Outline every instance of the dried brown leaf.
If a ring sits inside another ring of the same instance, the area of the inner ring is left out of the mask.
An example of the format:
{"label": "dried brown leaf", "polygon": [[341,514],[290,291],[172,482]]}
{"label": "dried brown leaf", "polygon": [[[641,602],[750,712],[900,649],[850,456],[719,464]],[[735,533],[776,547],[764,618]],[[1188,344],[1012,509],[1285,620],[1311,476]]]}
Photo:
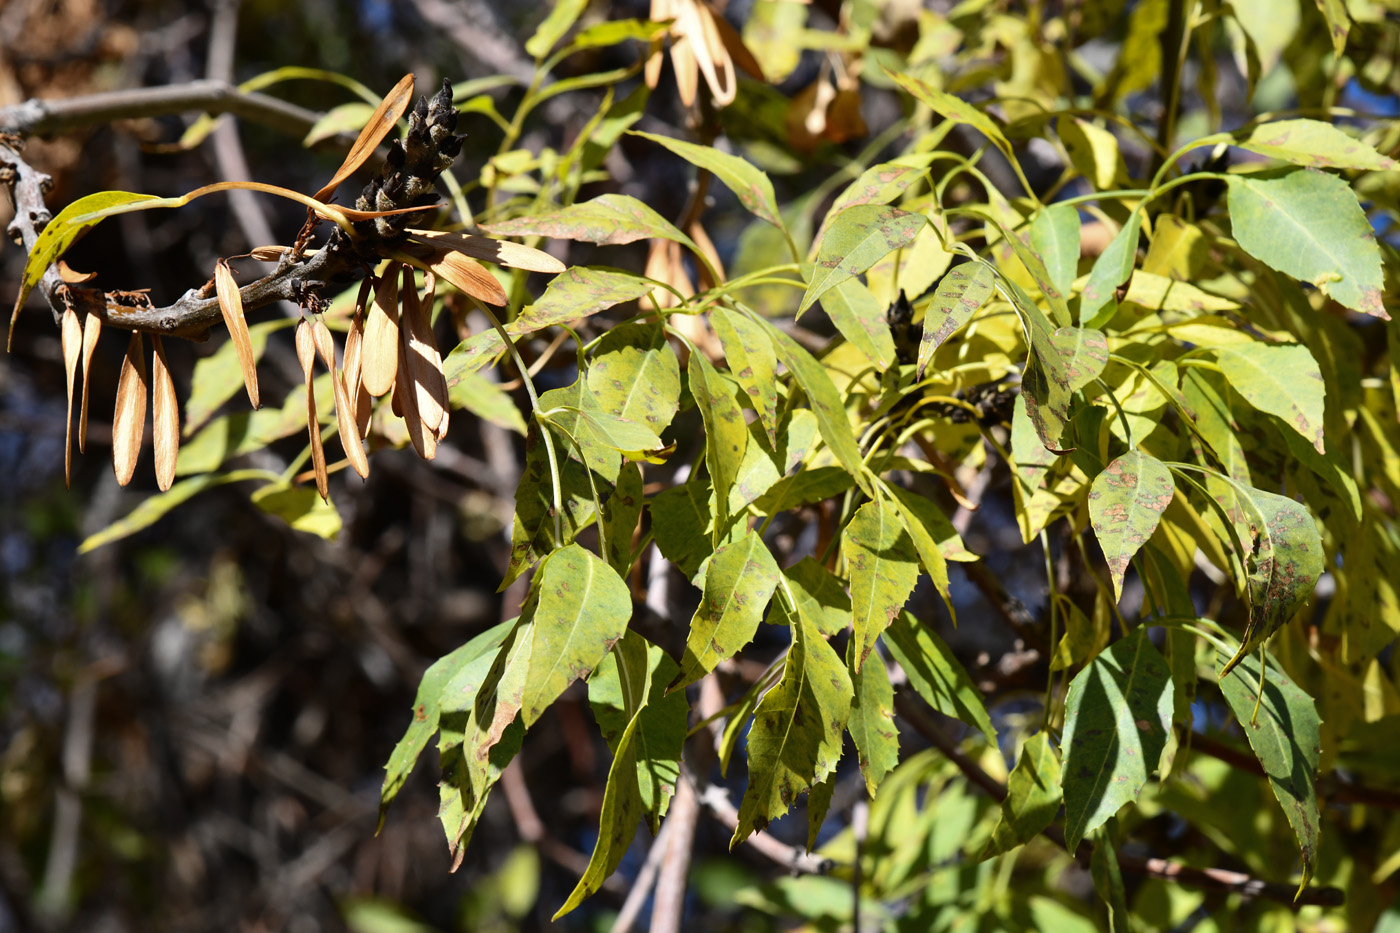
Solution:
{"label": "dried brown leaf", "polygon": [[250,336],[244,313],[240,290],[226,262],[221,260],[216,264],[215,275],[216,293],[223,318],[235,347],[250,403],[255,410],[260,406],[260,398],[255,359]]}
{"label": "dried brown leaf", "polygon": [[95,272],[81,273],[74,270],[63,260],[59,260],[56,265],[61,279],[65,284],[81,284],[92,280],[98,275]]}
{"label": "dried brown leaf", "polygon": [[[433,460],[436,455],[437,440],[435,431],[425,426],[417,406],[417,395],[414,384],[402,378],[395,387],[394,402],[406,426],[413,448],[423,460]],[[398,350],[400,370],[405,373],[410,372],[408,358],[407,340],[399,342]]]}
{"label": "dried brown leaf", "polygon": [[153,436],[155,467],[158,486],[161,491],[167,491],[174,481],[180,441],[179,405],[161,337],[152,334],[154,353],[152,367],[152,378]]}
{"label": "dried brown leaf", "polygon": [[686,30],[699,69],[710,89],[712,98],[716,106],[723,107],[733,102],[737,92],[737,85],[732,61],[715,24],[717,16],[709,6],[700,0],[693,0],[684,6],[676,24]]}
{"label": "dried brown leaf", "polygon": [[113,466],[119,484],[125,487],[132,479],[143,441],[148,385],[143,353],[143,342],[140,332],[133,331],[121,369],[117,390],[113,422]]}
{"label": "dried brown leaf", "polygon": [[[723,264],[717,249],[699,221],[695,220],[688,226],[687,231],[700,250],[707,258],[721,277],[725,276]],[[702,289],[710,288],[722,283],[712,281],[708,268],[703,266],[697,270]],[[680,257],[679,243],[676,248],[677,261]]]}
{"label": "dried brown leaf", "polygon": [[540,250],[512,242],[455,232],[409,229],[408,233],[417,240],[435,247],[454,250],[472,258],[486,261],[501,266],[545,273],[557,273],[565,271],[566,266],[556,258]]}
{"label": "dried brown leaf", "polygon": [[288,248],[276,245],[254,247],[250,252],[250,257],[256,260],[266,262],[274,262],[279,261],[282,255]]}
{"label": "dried brown leaf", "polygon": [[82,326],[74,309],[66,304],[62,319],[61,336],[61,343],[65,366],[67,394],[67,412],[65,422],[65,485],[69,486],[71,479],[72,420],[76,372],[82,349]]}
{"label": "dried brown leaf", "polygon": [[466,294],[486,303],[504,307],[508,302],[507,294],[494,276],[484,267],[471,258],[453,250],[422,244],[412,244],[406,254],[413,265],[432,273]]}
{"label": "dried brown leaf", "polygon": [[351,466],[362,478],[367,477],[368,471],[367,459],[360,439],[343,372],[336,368],[333,338],[321,317],[317,317],[313,326],[313,339],[317,353],[331,374],[338,429],[344,451]]}
{"label": "dried brown leaf", "polygon": [[313,369],[316,352],[311,324],[305,318],[297,325],[295,339],[297,356],[305,378],[307,402],[307,424],[315,479],[318,492],[324,500],[328,502],[328,475],[317,410],[313,381]]}
{"label": "dried brown leaf", "polygon": [[315,200],[324,202],[335,191],[338,186],[365,162],[407,109],[412,99],[414,88],[413,74],[409,73],[402,78],[381,102],[361,132],[346,158],[329,183],[314,196]]}
{"label": "dried brown leaf", "polygon": [[[404,321],[401,338],[404,343],[408,377],[415,395],[415,406],[426,429],[436,434],[448,407],[448,397],[441,356],[432,331],[431,321],[432,305],[420,301],[416,288],[414,269],[405,265],[402,286]],[[433,277],[428,273],[429,284]]]}
{"label": "dried brown leaf", "polygon": [[84,320],[82,348],[82,364],[83,380],[80,410],[78,439],[80,452],[85,452],[85,445],[88,420],[91,368],[97,343],[103,324],[101,318],[95,314],[89,313]]}
{"label": "dried brown leaf", "polygon": [[398,371],[399,315],[399,300],[398,289],[399,263],[391,263],[375,284],[375,299],[369,309],[360,354],[360,382],[371,396],[380,397],[388,393],[393,386]]}
{"label": "dried brown leaf", "polygon": [[[759,62],[744,43],[740,35],[721,14],[714,14],[713,21],[720,39],[735,65],[757,80],[767,82],[766,77]],[[800,3],[808,0],[799,0]]]}

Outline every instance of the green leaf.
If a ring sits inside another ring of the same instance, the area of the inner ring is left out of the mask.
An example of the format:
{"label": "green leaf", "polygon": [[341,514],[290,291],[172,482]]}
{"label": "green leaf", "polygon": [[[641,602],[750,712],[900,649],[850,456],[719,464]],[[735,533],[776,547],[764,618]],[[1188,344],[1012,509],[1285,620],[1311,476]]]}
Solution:
{"label": "green leaf", "polygon": [[853,684],[854,698],[851,707],[848,728],[858,753],[859,765],[869,794],[873,799],[886,775],[899,764],[899,746],[898,731],[894,720],[893,691],[884,662],[879,658],[856,669],[854,664],[856,643],[853,639],[848,642],[847,664]]}
{"label": "green leaf", "polygon": [[884,643],[891,655],[903,670],[917,693],[935,710],[979,729],[992,745],[996,746],[996,734],[986,710],[982,697],[961,663],[956,659],[947,645],[930,627],[919,622],[908,612],[901,612],[885,632]]}
{"label": "green leaf", "polygon": [[1323,15],[1328,27],[1335,56],[1340,59],[1345,50],[1350,24],[1350,16],[1345,0],[1315,0],[1316,5]]}
{"label": "green leaf", "polygon": [[1247,509],[1248,519],[1255,534],[1255,546],[1249,569],[1250,617],[1240,649],[1224,668],[1228,674],[1246,656],[1283,626],[1309,598],[1324,566],[1324,551],[1315,520],[1306,508],[1292,499],[1253,488],[1249,493],[1253,509]]}
{"label": "green leaf", "polygon": [[1063,453],[1062,440],[1066,426],[1070,419],[1071,379],[1050,322],[1039,308],[1013,280],[1002,278],[1006,291],[1025,324],[1030,350],[1022,381],[1022,393],[1027,403],[1027,413],[1042,442],[1048,449]]}
{"label": "green leaf", "polygon": [[838,466],[804,468],[793,475],[782,479],[773,485],[755,504],[762,513],[769,514],[803,505],[814,504],[842,494],[854,485],[852,477],[846,469]]}
{"label": "green leaf", "polygon": [[578,32],[570,44],[570,49],[579,50],[607,47],[629,40],[651,41],[669,28],[667,23],[633,19],[602,21]]}
{"label": "green leaf", "polygon": [[701,351],[691,351],[688,368],[689,386],[705,426],[706,462],[715,492],[716,508],[715,535],[722,535],[731,521],[728,504],[730,493],[736,482],[749,439],[747,423],[742,410],[736,402],[731,380],[716,371]]}
{"label": "green leaf", "polygon": [[1124,577],[1132,558],[1154,533],[1174,494],[1173,480],[1169,470],[1160,460],[1134,449],[1113,461],[1094,480],[1088,496],[1089,513],[1093,528],[1108,565],[1116,598],[1121,598]]}
{"label": "green leaf", "polygon": [[17,317],[29,294],[40,282],[51,265],[55,262],[80,238],[104,218],[99,217],[77,222],[73,219],[117,206],[145,201],[162,200],[156,196],[122,191],[104,191],[85,196],[69,204],[40,231],[25,263],[8,333],[11,340]]}
{"label": "green leaf", "polygon": [[1114,317],[1118,308],[1115,292],[1132,278],[1136,262],[1136,253],[1141,229],[1142,213],[1135,210],[1095,262],[1081,294],[1079,318],[1082,325],[1093,328],[1101,327]]}
{"label": "green leaf", "polygon": [[652,832],[656,833],[671,800],[680,774],[680,760],[687,727],[688,704],[683,693],[666,694],[666,688],[677,672],[677,666],[670,656],[635,631],[629,630],[599,666],[590,680],[588,690],[589,702],[604,738],[614,753],[618,755],[619,739],[639,715],[634,742],[638,788]]}
{"label": "green leaf", "polygon": [[631,568],[632,560],[633,536],[639,522],[644,505],[643,482],[640,468],[636,462],[629,462],[622,464],[614,491],[602,505],[601,521],[607,543],[606,556],[609,564],[625,580]]}
{"label": "green leaf", "polygon": [[711,315],[711,322],[724,349],[730,372],[753,401],[755,410],[768,437],[770,448],[776,449],[778,444],[777,385],[776,373],[777,359],[772,343],[759,325],[745,316],[725,308],[717,308]]}
{"label": "green leaf", "polygon": [[1261,700],[1257,692],[1260,682],[1260,656],[1252,652],[1240,661],[1231,661],[1220,673],[1221,688],[1267,777],[1270,785],[1298,839],[1303,863],[1303,875],[1299,890],[1306,886],[1316,867],[1320,829],[1320,816],[1315,783],[1321,745],[1319,730],[1320,720],[1313,698],[1276,668],[1268,673]]}
{"label": "green leaf", "polygon": [[969,126],[980,132],[1010,160],[1015,160],[1015,154],[1007,138],[991,118],[971,104],[953,95],[934,88],[925,82],[911,75],[886,71],[899,86],[940,115],[955,123]]}
{"label": "green leaf", "polygon": [[466,410],[488,422],[523,435],[527,433],[526,423],[514,401],[500,386],[486,375],[478,372],[468,372],[461,374],[448,385],[448,398],[452,408]]}
{"label": "green leaf", "polygon": [[573,25],[588,5],[588,0],[556,0],[547,16],[524,46],[527,53],[538,60],[546,56]]}
{"label": "green leaf", "polygon": [[[549,462],[549,450],[541,438],[539,422],[529,424],[525,447],[525,463],[515,497],[516,505],[512,528],[510,561],[500,589],[505,588],[527,569],[557,548],[569,542],[594,519],[596,508],[586,466],[574,456],[564,455],[556,442],[556,452],[560,454],[557,466],[560,476],[560,503],[559,522],[563,536],[556,539],[553,484]],[[615,458],[616,452],[608,451]]]}
{"label": "green leaf", "polygon": [[817,436],[816,418],[809,409],[790,409],[780,423],[777,450],[769,449],[766,436],[757,421],[748,425],[749,437],[744,456],[729,496],[729,514],[737,516],[749,504],[759,499],[785,474],[801,463],[815,443]]}
{"label": "green leaf", "polygon": [[1106,337],[1101,331],[1085,327],[1063,327],[1053,333],[1052,339],[1060,354],[1064,371],[1069,381],[1068,386],[1070,392],[1077,392],[1102,374],[1108,362],[1109,349]]}
{"label": "green leaf", "polygon": [[485,232],[502,236],[540,236],[589,242],[601,245],[621,245],[649,238],[670,239],[698,252],[692,240],[654,210],[635,198],[619,194],[605,194],[589,201],[577,203],[548,214],[511,219],[484,227]]}
{"label": "green leaf", "polygon": [[[555,429],[556,449],[560,457],[583,463],[610,483],[615,482],[621,462],[618,444],[622,442],[650,442],[652,432],[638,424],[629,422],[619,425],[619,419],[602,409],[583,378],[578,378],[570,386],[541,393],[539,397],[539,411],[548,414],[544,420]],[[628,425],[646,432],[630,436]],[[621,436],[613,437],[614,431],[621,432]]]}
{"label": "green leaf", "polygon": [[828,213],[828,217],[833,219],[846,209],[859,204],[888,204],[899,198],[920,178],[928,174],[928,167],[918,167],[891,162],[874,165],[867,169],[836,198]]}
{"label": "green leaf", "polygon": [[1021,750],[1020,756],[1007,781],[1007,796],[1001,806],[1001,817],[980,857],[984,859],[1002,854],[1028,842],[1049,826],[1058,812],[1062,799],[1060,761],[1047,732],[1040,732],[1026,741]]}
{"label": "green leaf", "polygon": [[874,364],[881,373],[896,364],[896,350],[884,307],[864,284],[855,279],[848,279],[826,291],[822,299],[822,307],[840,333]]}
{"label": "green leaf", "polygon": [[710,146],[703,146],[664,136],[638,131],[631,131],[631,135],[640,136],[663,146],[699,168],[708,171],[737,196],[741,204],[754,215],[780,229],[784,228],[771,181],[764,172],[742,157],[722,152]]}
{"label": "green leaf", "polygon": [[[196,361],[191,382],[191,391],[184,410],[184,435],[188,438],[212,416],[219,408],[242,388],[242,371],[233,341],[228,339],[214,353]],[[248,328],[255,363],[262,358],[269,334],[297,323],[294,318],[281,318],[271,321],[261,322]]]}
{"label": "green leaf", "polygon": [[816,417],[823,438],[837,460],[866,495],[873,496],[868,474],[841,397],[825,368],[792,338],[761,318],[752,317],[766,329],[779,358],[806,394]]}
{"label": "green leaf", "polygon": [[204,490],[229,483],[255,479],[262,480],[277,479],[276,475],[263,470],[237,470],[226,474],[204,474],[179,481],[165,491],[146,498],[127,515],[84,539],[78,548],[78,554],[84,554],[104,545],[121,539],[149,527],[169,512]]}
{"label": "green leaf", "polygon": [[1146,626],[1140,626],[1102,652],[1071,681],[1065,704],[1065,723],[1060,746],[1066,750],[1062,779],[1066,812],[1065,831],[1068,850],[1074,851],[1085,836],[1105,823],[1124,804],[1136,798],[1158,762],[1170,730],[1173,688],[1167,664],[1147,637]]}
{"label": "green leaf", "polygon": [[714,551],[712,532],[714,523],[713,494],[708,477],[701,476],[660,492],[651,499],[649,505],[652,521],[652,529],[657,546],[663,556],[672,563],[690,580],[695,580],[702,564]]}
{"label": "green leaf", "polygon": [[878,637],[899,614],[915,587],[918,576],[918,554],[898,510],[883,498],[863,504],[855,513],[842,533],[842,553],[848,567],[853,610],[854,641],[858,647],[853,668],[858,671],[874,647]]}
{"label": "green leaf", "polygon": [[[842,581],[809,555],[783,571],[783,584],[798,612],[818,629],[822,635],[829,638],[850,626],[852,622],[851,600],[844,587]],[[768,621],[781,624],[787,620],[771,612]]]}
{"label": "green leaf", "polygon": [[1348,308],[1388,320],[1382,301],[1382,280],[1380,254],[1374,233],[1350,186],[1339,177],[1308,169],[1294,169],[1279,174],[1229,175],[1228,207],[1234,236],[1244,250],[1270,267],[1312,285]]}
{"label": "green leaf", "polygon": [[669,426],[679,406],[680,388],[679,363],[659,323],[634,322],[613,327],[599,340],[588,369],[587,383],[601,409],[634,422],[643,424],[658,435]]}
{"label": "green leaf", "polygon": [[524,308],[517,319],[506,328],[512,336],[531,333],[552,325],[566,323],[586,317],[621,303],[641,298],[662,287],[643,277],[598,268],[573,266],[554,277],[543,295],[535,303]]}
{"label": "green leaf", "polygon": [[627,455],[660,449],[663,445],[659,436],[645,425],[602,410],[585,408],[577,410],[581,425],[587,425],[598,443]]}
{"label": "green leaf", "polygon": [[1095,833],[1090,866],[1092,880],[1096,889],[1108,908],[1110,933],[1132,933],[1131,916],[1127,903],[1127,897],[1110,823]]}
{"label": "green leaf", "polygon": [[[1030,235],[1034,233],[1034,228],[1027,235],[1002,227],[1003,232],[1011,249],[1036,284],[1050,310],[1050,317],[1057,326],[1064,327],[1072,323],[1065,295],[1067,290],[1060,289],[1042,257],[1030,241]],[[1064,251],[1070,249],[1066,244],[1053,243],[1053,248]],[[1078,251],[1077,231],[1073,259],[1077,265]],[[1059,234],[1042,234],[1046,238]],[[1049,209],[1039,216],[1045,217]],[[1074,276],[1071,272],[1069,277],[1072,282]]]}
{"label": "green leaf", "polygon": [[793,638],[782,680],[759,701],[747,741],[749,780],[739,808],[737,826],[730,844],[731,848],[786,813],[798,795],[823,781],[836,770],[853,695],[851,680],[837,653],[800,614],[793,622]]}
{"label": "green leaf", "polygon": [[493,364],[505,350],[504,343],[494,328],[488,328],[477,333],[459,343],[448,355],[444,362],[444,373],[449,389],[466,376]]}
{"label": "green leaf", "polygon": [[990,264],[979,261],[956,266],[949,270],[937,286],[931,303],[925,312],[918,361],[917,378],[921,380],[938,347],[966,323],[988,300],[994,292],[995,274]]}
{"label": "green leaf", "polygon": [[1236,134],[1232,144],[1263,155],[1308,167],[1385,171],[1400,168],[1400,163],[1379,153],[1375,148],[1355,138],[1333,124],[1311,119],[1293,119],[1260,124],[1249,131]]}
{"label": "green leaf", "polygon": [[820,835],[820,831],[829,812],[835,789],[835,778],[833,774],[822,781],[816,783],[809,789],[806,805],[808,816],[807,848],[809,852],[816,848]]}
{"label": "green leaf", "polygon": [[294,530],[309,533],[328,540],[335,540],[343,526],[342,518],[334,505],[321,498],[314,487],[293,486],[280,482],[267,484],[251,494],[251,500],[260,510],[285,520]]}
{"label": "green leaf", "polygon": [[827,227],[822,237],[815,265],[806,291],[799,306],[800,315],[826,292],[847,279],[864,272],[888,254],[911,243],[928,219],[922,214],[906,212],[889,206],[866,204],[851,207],[841,212]]}
{"label": "green leaf", "polygon": [[375,106],[364,102],[355,101],[341,104],[329,110],[316,121],[302,140],[302,145],[309,148],[343,133],[358,134],[368,122],[375,112]]}
{"label": "green leaf", "polygon": [[[967,550],[958,532],[939,506],[924,496],[913,491],[889,484],[886,488],[892,494],[918,551],[925,570],[941,593],[946,595],[948,581],[945,561],[974,562],[980,558]],[[930,543],[936,548],[939,557],[934,557],[927,548]]]}
{"label": "green leaf", "polygon": [[1318,453],[1325,454],[1324,437],[1325,386],[1319,366],[1308,349],[1301,345],[1273,345],[1258,343],[1248,343],[1216,349],[1217,361],[1229,385],[1256,409],[1275,415],[1314,446]]}
{"label": "green leaf", "polygon": [[429,667],[422,677],[414,700],[410,724],[392,752],[385,767],[386,775],[380,792],[379,825],[381,830],[387,810],[406,782],[422,752],[438,729],[445,687],[468,665],[477,664],[483,676],[489,668],[498,648],[514,627],[516,619],[501,623],[479,634]]}
{"label": "green leaf", "polygon": [[681,669],[667,689],[675,691],[697,681],[722,661],[732,657],[752,640],[779,579],[779,570],[771,554],[759,535],[750,529],[736,541],[717,548],[705,569],[703,597],[692,618]]}

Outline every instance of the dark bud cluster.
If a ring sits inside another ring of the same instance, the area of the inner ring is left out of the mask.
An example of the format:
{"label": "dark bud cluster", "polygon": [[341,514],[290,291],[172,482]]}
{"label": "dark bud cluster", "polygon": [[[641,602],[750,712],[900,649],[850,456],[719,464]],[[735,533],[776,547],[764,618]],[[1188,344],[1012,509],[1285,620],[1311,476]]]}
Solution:
{"label": "dark bud cluster", "polygon": [[920,337],[913,325],[913,307],[902,288],[898,297],[889,307],[886,315],[899,363],[905,365],[910,365],[916,362]]}

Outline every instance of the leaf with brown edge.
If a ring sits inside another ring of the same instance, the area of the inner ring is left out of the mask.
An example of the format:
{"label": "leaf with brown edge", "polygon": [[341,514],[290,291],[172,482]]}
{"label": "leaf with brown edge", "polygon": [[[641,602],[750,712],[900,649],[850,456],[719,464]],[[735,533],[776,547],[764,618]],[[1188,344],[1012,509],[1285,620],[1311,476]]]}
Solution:
{"label": "leaf with brown edge", "polygon": [[502,286],[488,270],[471,258],[455,250],[433,246],[411,245],[403,254],[395,254],[395,257],[425,271],[429,271],[466,294],[488,304],[503,307],[508,304],[508,298]]}
{"label": "leaf with brown edge", "polygon": [[314,195],[316,200],[323,201],[333,194],[337,187],[366,161],[378,145],[391,130],[410,105],[414,89],[414,79],[411,73],[404,76],[385,97],[365,125],[346,158],[329,183]]}
{"label": "leaf with brown edge", "polygon": [[405,266],[402,281],[403,320],[402,337],[408,374],[415,396],[415,406],[425,429],[436,436],[449,408],[448,395],[441,355],[432,332],[431,317],[432,308],[431,299],[435,283],[431,272],[426,275],[425,286],[429,299],[427,303],[421,301],[416,289],[414,269]]}
{"label": "leaf with brown edge", "polygon": [[307,423],[315,480],[318,492],[322,499],[328,502],[328,475],[318,416],[313,383],[313,368],[316,351],[310,322],[304,319],[297,325],[295,338],[297,356],[305,378],[307,403]]}
{"label": "leaf with brown edge", "polygon": [[65,306],[61,329],[61,343],[65,366],[67,397],[67,404],[65,424],[65,487],[69,486],[71,477],[72,419],[73,400],[77,365],[82,350],[82,327],[75,312],[71,306]]}
{"label": "leaf with brown edge", "polygon": [[250,403],[254,409],[260,408],[260,396],[256,370],[256,361],[248,328],[244,314],[241,293],[226,262],[220,260],[215,269],[215,283],[219,306],[225,323],[235,347],[242,370],[243,377]]}
{"label": "leaf with brown edge", "polygon": [[363,478],[368,475],[368,464],[351,408],[343,372],[336,370],[334,346],[330,332],[322,318],[317,317],[313,325],[312,336],[316,351],[331,375],[339,436],[348,460],[354,470]]}
{"label": "leaf with brown edge", "polygon": [[118,384],[113,421],[113,466],[119,485],[126,486],[132,479],[143,439],[148,386],[143,354],[143,341],[139,331],[133,331],[122,366]]}
{"label": "leaf with brown edge", "polygon": [[84,322],[82,348],[82,360],[83,382],[80,408],[78,442],[80,452],[85,452],[89,405],[91,368],[98,339],[102,329],[102,319],[95,314],[88,314]]}
{"label": "leaf with brown edge", "polygon": [[399,315],[399,301],[398,290],[399,264],[391,263],[377,281],[374,291],[374,301],[369,308],[359,355],[361,384],[371,397],[382,397],[392,389],[398,371]]}
{"label": "leaf with brown edge", "polygon": [[154,350],[152,369],[152,389],[154,459],[158,486],[162,493],[170,489],[175,477],[180,441],[179,404],[162,341],[158,335],[152,334],[152,342]]}
{"label": "leaf with brown edge", "polygon": [[475,259],[481,260],[505,267],[553,274],[565,271],[566,266],[557,259],[544,251],[512,242],[456,232],[426,230],[409,228],[407,232],[416,240],[440,248],[454,250]]}

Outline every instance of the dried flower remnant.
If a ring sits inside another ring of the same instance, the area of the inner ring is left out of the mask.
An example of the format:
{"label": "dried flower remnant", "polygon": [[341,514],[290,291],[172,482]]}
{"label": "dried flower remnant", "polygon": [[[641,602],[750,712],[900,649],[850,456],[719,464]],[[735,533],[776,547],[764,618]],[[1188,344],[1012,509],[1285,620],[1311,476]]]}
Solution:
{"label": "dried flower remnant", "polygon": [[76,372],[82,349],[82,326],[75,311],[70,305],[65,307],[61,325],[61,343],[65,366],[67,401],[65,424],[65,486],[71,485],[72,419]]}
{"label": "dried flower remnant", "polygon": [[260,408],[260,396],[256,370],[256,362],[243,309],[241,294],[227,262],[220,260],[215,268],[215,286],[221,313],[238,357],[246,390],[253,409]]}
{"label": "dried flower remnant", "polygon": [[95,314],[88,314],[83,323],[82,362],[83,380],[80,407],[78,440],[80,452],[85,452],[90,394],[90,383],[91,369],[96,347],[102,328],[102,319]]}
{"label": "dried flower remnant", "polygon": [[398,293],[399,263],[391,262],[378,279],[374,288],[374,300],[369,309],[359,356],[361,385],[370,396],[381,397],[393,388],[398,369],[399,315],[399,298]]}
{"label": "dried flower remnant", "polygon": [[314,389],[313,368],[315,354],[314,339],[310,322],[304,319],[297,325],[295,339],[297,356],[305,379],[307,402],[307,421],[310,445],[317,490],[323,500],[329,502],[328,487],[328,475],[318,416]]}
{"label": "dried flower remnant", "polygon": [[130,484],[143,441],[148,391],[148,383],[143,354],[144,343],[140,332],[133,331],[122,366],[117,389],[113,421],[113,466],[118,483],[123,486]]}
{"label": "dried flower remnant", "polygon": [[[733,102],[737,93],[736,66],[760,81],[766,80],[761,67],[732,26],[705,0],[651,0],[650,19],[655,22],[670,21],[670,52],[681,100],[688,106],[694,103],[698,89],[699,77],[703,76],[716,106],[723,107]],[[662,37],[654,41],[645,69],[645,81],[652,90],[658,85],[661,69]]]}
{"label": "dried flower remnant", "polygon": [[180,441],[179,404],[162,341],[158,335],[152,335],[153,348],[152,377],[153,436],[155,465],[158,488],[163,492],[168,490],[174,482]]}
{"label": "dried flower remnant", "polygon": [[355,416],[350,402],[343,371],[336,369],[334,345],[330,332],[323,319],[317,316],[312,329],[313,342],[318,355],[329,371],[333,385],[334,401],[339,435],[348,460],[354,470],[363,478],[368,476],[368,464],[355,420]]}

